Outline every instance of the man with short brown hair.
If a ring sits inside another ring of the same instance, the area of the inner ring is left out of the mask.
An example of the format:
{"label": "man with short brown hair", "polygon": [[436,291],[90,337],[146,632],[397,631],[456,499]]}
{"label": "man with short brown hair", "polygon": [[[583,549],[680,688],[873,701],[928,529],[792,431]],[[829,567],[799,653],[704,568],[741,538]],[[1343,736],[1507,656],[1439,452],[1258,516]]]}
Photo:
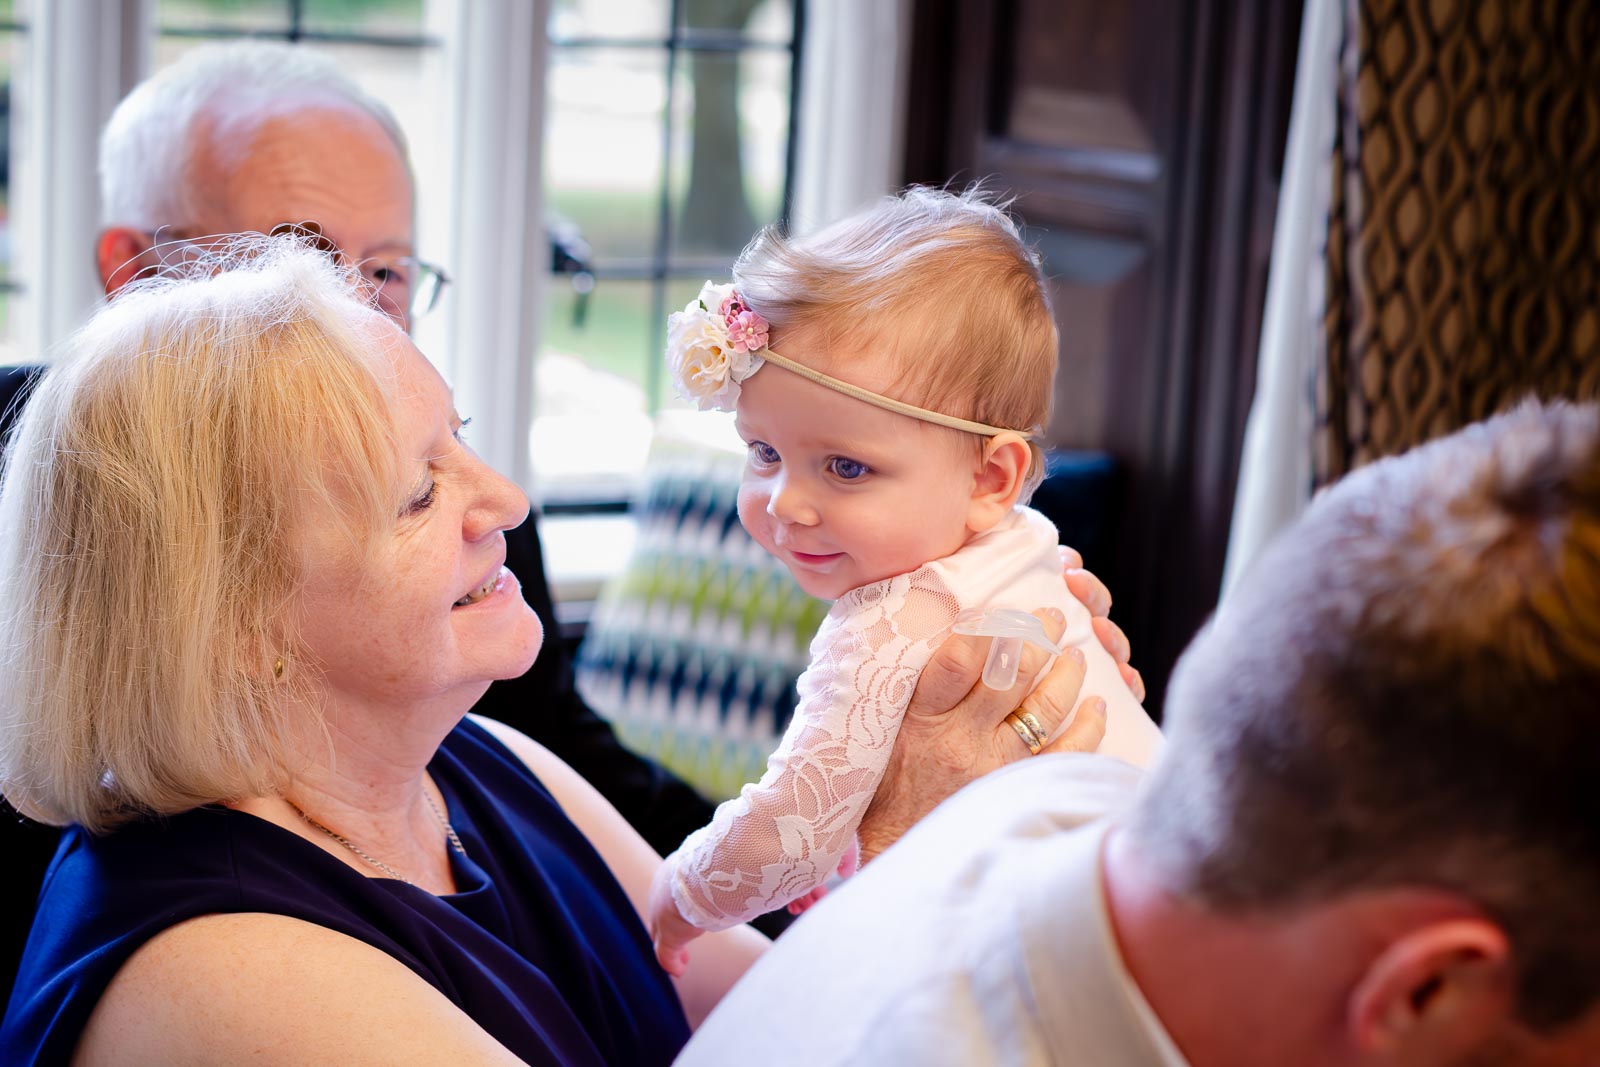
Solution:
{"label": "man with short brown hair", "polygon": [[1220,1067],[1343,1065],[1597,1064],[1600,1056],[1600,770],[1600,408],[1533,404],[1354,473],[1328,491],[1272,547],[1182,658],[1166,705],[1168,747],[1145,783],[1134,769],[1096,755],[1031,759],[978,781],[935,811],[851,883],[820,904],[751,971],[690,1043],[681,1064],[725,1062],[732,1051],[768,1063],[1070,1064]]}

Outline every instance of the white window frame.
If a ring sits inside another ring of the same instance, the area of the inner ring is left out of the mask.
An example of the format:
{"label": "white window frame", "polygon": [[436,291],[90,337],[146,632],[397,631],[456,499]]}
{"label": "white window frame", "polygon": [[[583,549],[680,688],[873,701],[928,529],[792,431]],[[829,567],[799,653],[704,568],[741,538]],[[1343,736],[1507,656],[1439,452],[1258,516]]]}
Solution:
{"label": "white window frame", "polygon": [[528,491],[532,489],[528,439],[533,417],[533,361],[538,350],[549,258],[543,226],[542,153],[549,0],[480,0],[452,5],[430,0],[429,11],[454,7],[454,24],[446,38],[451,54],[450,130],[455,164],[449,193],[451,222],[445,245],[457,281],[447,313],[449,367],[459,409],[482,419],[474,425],[473,446],[486,461]]}
{"label": "white window frame", "polygon": [[13,94],[18,163],[12,197],[15,241],[15,275],[21,287],[13,302],[19,352],[30,361],[47,361],[54,348],[85,320],[101,296],[93,253],[100,225],[97,168],[99,134],[119,100],[144,77],[149,68],[154,22],[153,0],[33,0],[26,13],[28,37],[20,70],[24,73]]}
{"label": "white window frame", "polygon": [[[442,368],[453,381],[460,409],[477,415],[473,444],[489,463],[531,491],[528,436],[533,414],[533,371],[549,269],[543,226],[542,153],[549,0],[427,0],[424,26],[448,48],[448,114],[453,161],[443,233],[436,217],[418,242],[437,250],[455,278],[443,310]],[[121,97],[148,74],[157,30],[154,0],[37,0],[29,7],[28,84],[19,87],[21,151],[13,201],[17,232],[19,350],[41,361],[86,318],[101,297],[92,251],[100,225],[96,168],[99,133]],[[899,181],[911,0],[809,0],[806,18],[793,213],[797,228],[814,229],[893,189]]]}

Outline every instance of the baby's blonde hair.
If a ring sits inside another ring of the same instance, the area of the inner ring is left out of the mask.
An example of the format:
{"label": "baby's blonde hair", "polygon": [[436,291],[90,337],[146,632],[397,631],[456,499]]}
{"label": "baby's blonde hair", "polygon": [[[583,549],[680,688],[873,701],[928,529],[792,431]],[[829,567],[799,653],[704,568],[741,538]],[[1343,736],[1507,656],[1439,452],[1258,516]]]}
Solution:
{"label": "baby's blonde hair", "polygon": [[[960,193],[917,186],[805,238],[790,239],[773,226],[762,231],[742,253],[732,273],[737,292],[774,327],[773,349],[811,365],[806,353],[786,351],[781,338],[803,328],[829,350],[836,364],[829,372],[849,380],[848,366],[839,366],[839,353],[874,351],[894,358],[907,381],[906,401],[947,414],[992,425],[1042,432],[1049,418],[1059,340],[1042,269],[1003,205],[978,187]],[[1021,496],[1024,501],[1043,477],[1043,450],[1032,444],[1033,459]]]}
{"label": "baby's blonde hair", "polygon": [[76,334],[26,406],[6,457],[0,519],[0,792],[20,811],[43,822],[106,830],[142,813],[169,813],[280,789],[288,774],[290,745],[307,724],[291,720],[286,709],[310,707],[292,607],[300,580],[295,539],[309,521],[343,523],[356,546],[396,511],[399,480],[386,368],[377,332],[385,321],[362,300],[351,276],[291,239],[257,239],[185,266],[187,276],[156,279],[127,289]]}

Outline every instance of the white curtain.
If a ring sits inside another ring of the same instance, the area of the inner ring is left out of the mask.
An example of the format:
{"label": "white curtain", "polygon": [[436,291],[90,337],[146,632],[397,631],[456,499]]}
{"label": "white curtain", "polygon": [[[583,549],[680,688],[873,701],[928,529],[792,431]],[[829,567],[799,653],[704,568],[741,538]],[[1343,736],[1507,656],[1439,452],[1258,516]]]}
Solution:
{"label": "white curtain", "polygon": [[13,158],[16,163],[12,218],[15,229],[17,275],[23,288],[16,301],[18,351],[10,355],[23,362],[48,361],[52,349],[84,322],[102,295],[93,257],[100,220],[97,160],[99,133],[120,99],[148,74],[154,22],[153,0],[53,0],[28,7],[28,33],[18,35],[23,51],[15,86]]}
{"label": "white curtain", "polygon": [[1315,361],[1321,351],[1330,170],[1335,118],[1333,85],[1340,40],[1341,0],[1307,0],[1305,11],[1259,351],[1256,392],[1247,424],[1221,593],[1224,599],[1267,542],[1299,514],[1310,498],[1313,423],[1312,384]]}
{"label": "white curtain", "polygon": [[490,466],[530,489],[532,480],[527,435],[532,418],[533,374],[549,259],[542,218],[542,143],[549,0],[484,0],[448,5],[435,1],[428,10],[448,33],[454,58],[449,102],[454,166],[451,176],[449,234],[443,236],[456,278],[445,327],[448,371],[460,410],[482,414],[474,430],[474,447]]}
{"label": "white curtain", "polygon": [[808,232],[843,217],[898,187],[901,175],[911,6],[910,0],[811,0],[806,9],[795,185],[791,215],[794,233]]}

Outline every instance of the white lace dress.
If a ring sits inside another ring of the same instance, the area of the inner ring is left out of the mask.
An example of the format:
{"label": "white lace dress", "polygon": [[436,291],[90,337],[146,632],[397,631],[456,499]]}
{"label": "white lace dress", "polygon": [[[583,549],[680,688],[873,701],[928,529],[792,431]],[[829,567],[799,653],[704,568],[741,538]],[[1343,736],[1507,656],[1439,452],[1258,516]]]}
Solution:
{"label": "white lace dress", "polygon": [[792,721],[760,780],[717,808],[709,825],[691,834],[669,859],[673,898],[683,919],[705,931],[725,929],[787,904],[825,882],[854,841],[858,824],[880,781],[918,677],[963,610],[970,608],[1060,609],[1068,619],[1061,646],[1076,645],[1085,655],[1088,671],[1083,693],[1103,696],[1107,703],[1107,733],[1099,751],[1144,767],[1161,744],[1160,733],[1122,681],[1115,664],[1093,635],[1088,611],[1068,593],[1062,580],[1055,527],[1039,513],[1019,506],[1002,522],[953,554],[903,575],[850,591],[836,601],[811,644],[811,663],[798,680],[798,704]]}

